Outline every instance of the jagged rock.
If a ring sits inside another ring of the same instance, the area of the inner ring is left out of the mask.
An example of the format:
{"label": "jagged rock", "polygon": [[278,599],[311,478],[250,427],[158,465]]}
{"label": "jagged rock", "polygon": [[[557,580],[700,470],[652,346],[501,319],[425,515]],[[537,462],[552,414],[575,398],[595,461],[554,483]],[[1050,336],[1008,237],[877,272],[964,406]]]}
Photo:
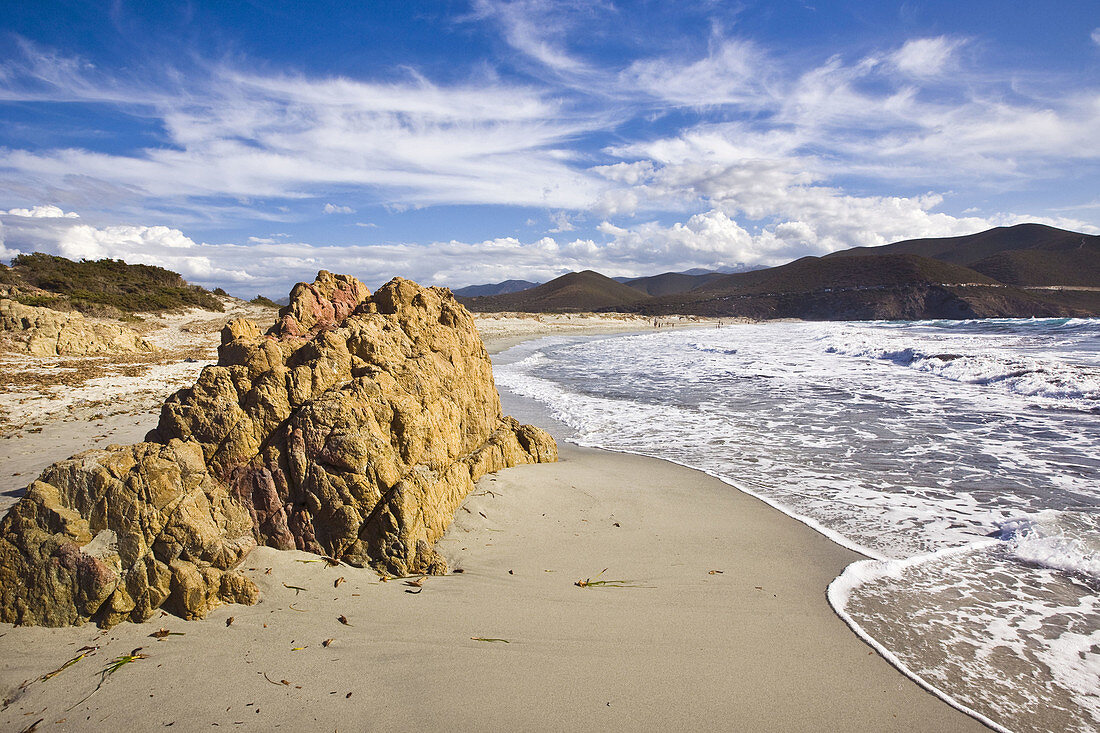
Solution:
{"label": "jagged rock", "polygon": [[255,543],[321,553],[396,575],[446,572],[446,561],[432,548],[452,520],[455,511],[480,476],[515,464],[557,460],[556,445],[547,433],[502,416],[489,359],[469,313],[443,288],[425,288],[397,277],[373,295],[356,279],[322,272],[312,285],[297,284],[277,324],[264,335],[251,321],[232,321],[223,331],[218,364],[204,369],[196,384],[166,400],[158,427],[141,444],[85,453],[49,468],[0,524],[0,621],[54,625],[145,619],[160,605],[186,618],[199,617],[220,601],[254,602],[256,586],[233,569]]}
{"label": "jagged rock", "polygon": [[207,471],[199,445],[174,440],[165,445],[147,443],[85,452],[49,467],[32,485],[0,525],[0,615],[7,622],[56,626],[83,622],[91,617],[108,626],[126,619],[141,621],[162,605],[185,618],[200,617],[220,601],[255,601],[259,592],[249,579],[231,571],[255,545],[249,514]]}
{"label": "jagged rock", "polygon": [[154,347],[132,330],[121,325],[88,320],[80,312],[62,312],[43,307],[25,305],[13,300],[0,298],[0,332],[6,333],[18,348],[38,356],[78,356],[111,352],[141,352],[152,351]]}
{"label": "jagged rock", "polygon": [[315,334],[321,329],[341,322],[371,294],[366,286],[356,278],[350,276],[330,273],[322,270],[312,284],[302,282],[295,285],[291,292],[289,304],[281,309],[273,333],[282,337],[304,337]]}

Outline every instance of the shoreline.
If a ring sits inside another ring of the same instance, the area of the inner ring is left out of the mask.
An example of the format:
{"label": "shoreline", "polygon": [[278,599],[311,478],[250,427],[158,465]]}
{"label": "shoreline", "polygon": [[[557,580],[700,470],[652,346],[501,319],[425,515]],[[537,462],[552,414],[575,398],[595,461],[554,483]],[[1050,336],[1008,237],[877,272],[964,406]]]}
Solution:
{"label": "shoreline", "polygon": [[[523,412],[525,418],[552,433],[561,446],[564,442],[570,449],[593,450],[613,455],[626,455],[673,465],[688,471],[701,474],[730,488],[747,498],[796,523],[838,548],[851,554],[851,561],[841,567],[834,578],[823,587],[822,598],[825,604],[853,637],[869,647],[887,663],[893,671],[940,702],[978,723],[980,728],[1004,731],[1008,729],[956,700],[906,666],[900,659],[871,636],[843,610],[838,607],[834,592],[838,586],[850,580],[849,575],[852,568],[890,562],[867,549],[851,542],[811,518],[802,516],[788,510],[769,498],[746,488],[726,478],[671,459],[640,453],[599,448],[586,448],[567,442],[560,434],[562,428],[569,428],[547,414],[545,406],[535,400],[517,395],[498,387],[507,413]],[[524,342],[501,339],[485,343],[489,353],[495,355]],[[610,335],[597,330],[582,334],[591,336]],[[532,335],[529,340],[536,340],[540,335]]]}
{"label": "shoreline", "polygon": [[[769,505],[704,473],[663,460],[573,446],[555,434],[563,457],[559,463],[515,467],[481,479],[438,547],[460,573],[426,580],[422,591],[353,567],[330,568],[309,554],[257,548],[243,564],[263,592],[259,605],[218,607],[206,620],[189,622],[167,615],[102,631],[91,626],[60,629],[0,627],[0,696],[9,697],[28,679],[25,692],[0,712],[0,727],[20,730],[39,719],[65,731],[126,724],[144,728],[175,724],[186,730],[229,725],[238,729],[359,728],[366,722],[385,730],[571,729],[576,730],[726,728],[753,730],[988,730],[910,681],[857,637],[827,603],[824,589],[858,556]],[[112,675],[93,693],[105,663],[140,646],[148,656]],[[632,581],[631,587],[575,587],[575,581],[595,578]],[[43,681],[87,644],[100,649]],[[498,354],[504,341],[488,338],[486,348]],[[162,627],[183,636],[150,637]],[[92,426],[65,423],[73,431]]]}

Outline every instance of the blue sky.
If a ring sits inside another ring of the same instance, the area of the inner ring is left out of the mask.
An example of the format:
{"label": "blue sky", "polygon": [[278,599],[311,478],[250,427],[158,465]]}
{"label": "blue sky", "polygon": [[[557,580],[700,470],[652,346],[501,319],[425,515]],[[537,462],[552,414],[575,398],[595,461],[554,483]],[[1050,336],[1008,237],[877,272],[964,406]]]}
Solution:
{"label": "blue sky", "polygon": [[516,277],[543,281],[569,270],[592,268],[610,275],[639,275],[691,268],[781,263],[801,256],[913,237],[963,234],[1026,220],[1100,233],[1100,2],[1074,2],[571,2],[480,0],[465,2],[4,2],[0,16],[0,259],[35,250],[87,258],[112,257],[167,266],[200,283],[243,295],[280,295],[321,268],[356,274],[373,287],[398,274],[426,283],[459,286]]}

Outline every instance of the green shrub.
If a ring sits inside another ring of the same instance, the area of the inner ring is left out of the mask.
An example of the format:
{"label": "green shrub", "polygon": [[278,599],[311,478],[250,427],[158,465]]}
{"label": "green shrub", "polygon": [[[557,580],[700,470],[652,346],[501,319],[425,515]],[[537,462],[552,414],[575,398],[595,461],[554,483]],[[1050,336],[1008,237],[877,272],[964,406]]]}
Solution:
{"label": "green shrub", "polygon": [[52,306],[58,303],[59,297],[52,295],[18,295],[14,297],[16,301],[24,305],[31,306]]}
{"label": "green shrub", "polygon": [[196,307],[218,312],[225,310],[216,296],[201,287],[189,284],[177,273],[156,266],[128,264],[121,260],[104,259],[95,261],[83,260],[76,262],[61,257],[39,253],[18,255],[13,259],[10,271],[27,284],[48,291],[71,301],[73,307],[83,312],[96,312],[102,306],[125,313],[160,311],[188,307]]}

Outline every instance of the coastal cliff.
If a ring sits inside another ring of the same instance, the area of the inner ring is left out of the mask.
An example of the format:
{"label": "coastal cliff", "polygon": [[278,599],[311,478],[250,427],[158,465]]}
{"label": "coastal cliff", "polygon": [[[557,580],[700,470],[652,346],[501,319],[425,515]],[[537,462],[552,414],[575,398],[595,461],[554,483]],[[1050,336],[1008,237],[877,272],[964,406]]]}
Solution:
{"label": "coastal cliff", "polygon": [[0,524],[0,620],[17,624],[68,625],[93,620],[103,625],[144,620],[161,607],[185,618],[199,618],[220,602],[253,603],[259,598],[256,586],[235,568],[256,544],[311,552],[394,575],[447,572],[446,562],[433,547],[480,476],[512,465],[556,460],[557,448],[549,434],[502,415],[489,359],[469,313],[446,291],[395,278],[372,295],[359,280],[322,271],[312,284],[298,283],[274,327],[263,333],[252,321],[234,320],[223,331],[218,363],[205,368],[196,383],[165,401],[159,423],[143,443],[85,452],[48,468]]}

